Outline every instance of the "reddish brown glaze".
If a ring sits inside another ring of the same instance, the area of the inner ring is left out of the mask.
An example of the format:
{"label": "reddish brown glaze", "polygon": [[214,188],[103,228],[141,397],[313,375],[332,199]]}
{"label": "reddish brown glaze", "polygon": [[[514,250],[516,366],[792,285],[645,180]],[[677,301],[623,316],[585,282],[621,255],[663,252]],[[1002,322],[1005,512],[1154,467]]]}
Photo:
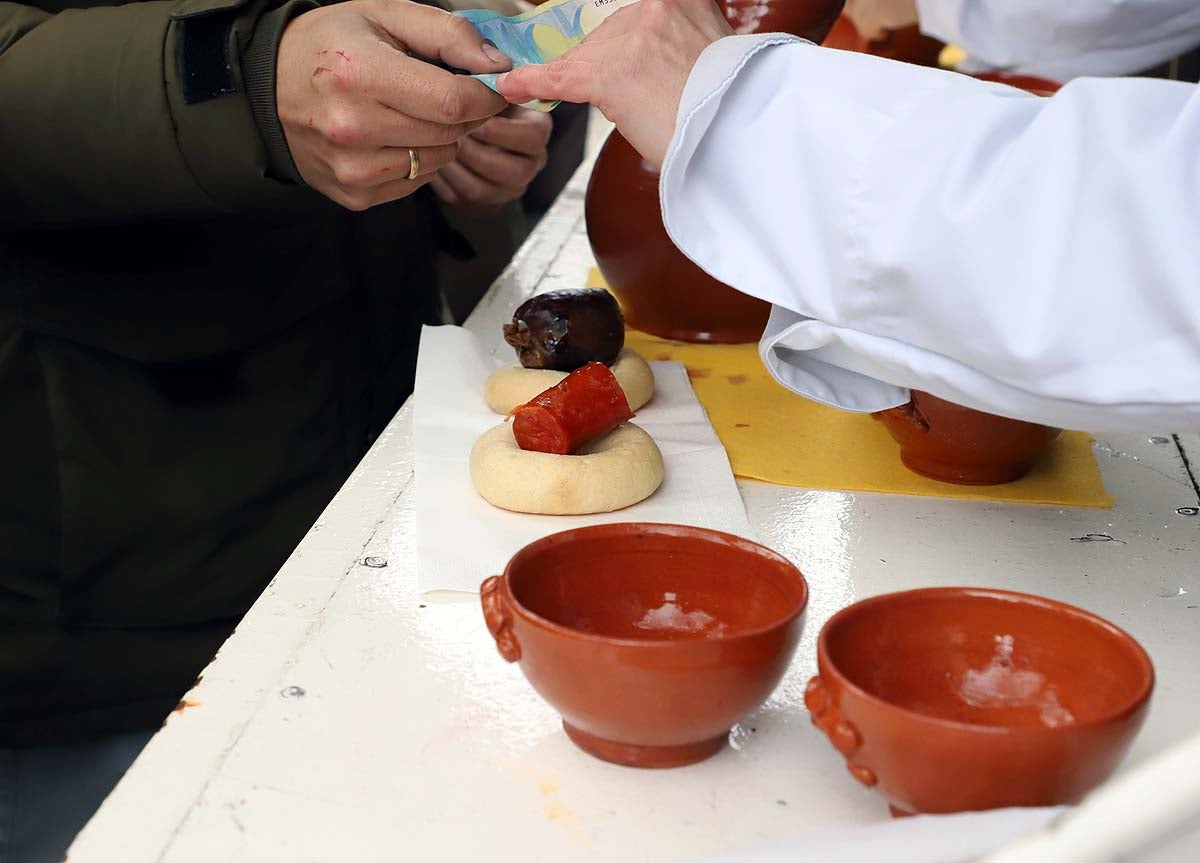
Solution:
{"label": "reddish brown glaze", "polygon": [[1144,720],[1155,677],[1151,662],[1139,644],[1119,628],[1085,611],[1047,599],[1005,591],[963,588],[937,588],[890,594],[860,601],[833,616],[818,639],[818,674],[809,684],[805,697],[812,719],[846,760],[849,771],[861,784],[878,788],[897,814],[950,812],[1073,803],[1106,779],[1120,762]]}
{"label": "reddish brown glaze", "polygon": [[862,36],[847,17],[843,15],[838,20],[823,44],[827,47],[869,54],[889,59],[932,67],[938,66],[940,54],[945,43],[921,33],[919,27],[914,26],[888,32],[884,38],[877,40],[868,40]]}
{"label": "reddish brown glaze", "polygon": [[1062,430],[997,416],[957,405],[923,392],[913,391],[911,401],[903,406],[874,414],[899,444],[901,461],[912,471],[936,480],[965,485],[991,485],[1014,481],[1026,475],[1039,457],[1046,452]]}
{"label": "reddish brown glaze", "polygon": [[1034,95],[1043,96],[1051,96],[1061,88],[1061,84],[1038,77],[1005,73],[985,73],[973,76],[981,80],[1004,84],[1024,90]]}
{"label": "reddish brown glaze", "polygon": [[[628,325],[666,338],[703,342],[742,343],[759,339],[769,316],[769,304],[736,291],[706,274],[673,245],[662,222],[659,200],[659,174],[615,131],[599,153],[587,191],[586,214],[588,234],[599,268],[620,303]],[[843,0],[724,0],[725,14],[738,33],[779,31],[793,33],[819,43],[827,35],[843,6]]]}
{"label": "reddish brown glaze", "polygon": [[767,699],[787,669],[800,634],[808,590],[803,576],[788,560],[748,540],[694,527],[647,524],[609,524],[552,534],[525,547],[512,558],[502,577],[485,582],[481,591],[485,617],[503,658],[518,662],[533,687],[562,714],[565,731],[578,746],[600,759],[630,766],[671,767],[703,760],[722,748],[732,725]]}
{"label": "reddish brown glaze", "polygon": [[601,362],[591,362],[571,373],[560,382],[513,411],[513,435],[520,449],[563,455],[567,455],[602,437],[633,416],[625,393],[611,370]]}

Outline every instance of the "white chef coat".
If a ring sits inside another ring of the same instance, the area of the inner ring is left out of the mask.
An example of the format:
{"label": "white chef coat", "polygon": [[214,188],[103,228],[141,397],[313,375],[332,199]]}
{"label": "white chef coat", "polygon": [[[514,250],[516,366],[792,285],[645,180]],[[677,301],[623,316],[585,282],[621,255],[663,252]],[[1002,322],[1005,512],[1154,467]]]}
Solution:
{"label": "white chef coat", "polygon": [[903,404],[914,387],[981,410],[1062,426],[1098,430],[1200,430],[1200,87],[1183,83],[1142,79],[1078,79],[1049,100],[961,75],[817,47],[777,33],[721,39],[704,52],[688,80],[660,185],[664,221],[676,245],[713,276],[775,306],[760,348],[763,361],[784,387],[845,410],[868,412]]}
{"label": "white chef coat", "polygon": [[921,31],[965,50],[968,56],[963,71],[1008,70],[1064,81],[1080,76],[1128,75],[1154,67],[1200,44],[1200,0],[917,0]]}

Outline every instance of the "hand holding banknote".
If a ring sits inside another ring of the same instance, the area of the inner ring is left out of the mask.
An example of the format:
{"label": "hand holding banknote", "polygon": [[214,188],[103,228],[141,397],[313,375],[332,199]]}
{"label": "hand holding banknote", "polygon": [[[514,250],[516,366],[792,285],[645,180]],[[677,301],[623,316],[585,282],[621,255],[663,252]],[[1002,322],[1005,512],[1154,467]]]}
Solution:
{"label": "hand holding banknote", "polygon": [[276,109],[290,155],[300,176],[309,186],[348,209],[360,210],[412,194],[458,157],[460,140],[506,107],[503,99],[477,82],[417,58],[435,58],[451,66],[481,73],[508,69],[510,62],[461,19],[437,9],[401,0],[352,0],[303,12],[289,21],[280,41],[276,65]]}
{"label": "hand holding banknote", "polygon": [[660,166],[673,134],[679,104],[687,79],[700,54],[713,42],[733,33],[722,11],[710,0],[639,0],[609,16],[587,38],[549,62],[539,65],[514,65],[514,71],[498,76],[496,87],[510,102],[524,103],[530,100],[585,102],[593,104],[615,123],[623,136],[650,162]]}
{"label": "hand holding banknote", "polygon": [[[577,45],[611,15],[621,8],[640,0],[549,0],[520,14],[506,17],[489,10],[464,10],[456,13],[468,20],[487,41],[512,60],[513,67],[550,62]],[[548,112],[558,104],[558,100],[528,100],[524,106]],[[494,90],[496,75],[487,73],[474,75]]]}

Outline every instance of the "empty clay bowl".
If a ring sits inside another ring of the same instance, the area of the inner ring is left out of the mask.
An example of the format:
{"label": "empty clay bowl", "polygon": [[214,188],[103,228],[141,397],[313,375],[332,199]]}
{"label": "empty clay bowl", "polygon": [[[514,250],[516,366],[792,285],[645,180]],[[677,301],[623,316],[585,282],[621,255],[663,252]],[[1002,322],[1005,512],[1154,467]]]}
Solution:
{"label": "empty clay bowl", "polygon": [[843,756],[853,777],[886,796],[894,814],[950,812],[1073,803],[1105,780],[1116,768],[1143,722],[1154,680],[1152,664],[1141,646],[1125,632],[1086,611],[1047,599],[999,590],[942,588],[888,594],[858,602],[830,618],[818,640],[818,675],[809,683],[805,698],[813,720]]}
{"label": "empty clay bowl", "polygon": [[909,404],[874,414],[900,446],[900,457],[904,465],[916,473],[940,481],[968,485],[992,485],[1014,481],[1026,475],[1059,435],[1061,430],[1023,421],[1006,418],[964,407],[922,392],[913,391]]}
{"label": "empty clay bowl", "polygon": [[671,767],[698,762],[720,751],[733,724],[768,698],[788,667],[800,634],[808,587],[800,572],[783,557],[749,540],[699,528],[656,524],[612,524],[581,528],[551,535],[524,547],[511,560],[502,576],[489,578],[481,587],[484,617],[504,659],[519,663],[529,683],[561,714],[567,735],[583,750],[605,761],[640,767]]}

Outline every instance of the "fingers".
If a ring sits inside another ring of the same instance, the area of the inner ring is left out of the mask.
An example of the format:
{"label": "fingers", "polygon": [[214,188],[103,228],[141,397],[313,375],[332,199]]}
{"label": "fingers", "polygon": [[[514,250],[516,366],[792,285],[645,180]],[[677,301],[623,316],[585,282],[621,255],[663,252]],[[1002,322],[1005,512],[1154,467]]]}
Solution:
{"label": "fingers", "polygon": [[523,188],[508,188],[484,179],[457,161],[443,169],[438,173],[434,188],[444,202],[452,206],[479,209],[493,208],[519,197]]}
{"label": "fingers", "polygon": [[307,121],[307,127],[330,143],[350,147],[442,146],[454,143],[484,125],[486,119],[449,124],[443,124],[414,118],[381,103],[355,105],[339,100],[331,100],[321,105]]}
{"label": "fingers", "polygon": [[437,58],[454,67],[478,74],[500,72],[510,68],[512,62],[494,47],[486,43],[481,35],[466,19],[438,9],[401,0],[376,0],[373,11],[379,23],[402,45],[425,57]]}
{"label": "fingers", "polygon": [[462,140],[457,158],[458,162],[483,179],[496,185],[508,188],[519,194],[544,166],[547,156],[545,149],[529,155],[520,154],[488,145],[471,138]]}
{"label": "fingers", "polygon": [[595,82],[591,74],[595,71],[592,64],[577,58],[573,50],[546,64],[526,65],[499,76],[496,82],[500,94],[510,102],[519,104],[538,99],[550,101],[557,100],[580,103],[594,102]]}
{"label": "fingers", "polygon": [[494,117],[478,128],[472,135],[474,139],[502,149],[532,157],[537,157],[545,152],[553,127],[550,115],[512,106],[505,114]]}
{"label": "fingers", "polygon": [[[408,179],[412,166],[408,147],[390,147],[345,155],[331,161],[334,181],[349,193],[374,188],[401,178]],[[419,177],[430,175],[454,162],[458,148],[455,144],[436,147],[419,147],[411,148],[416,157]]]}
{"label": "fingers", "polygon": [[505,108],[505,99],[479,81],[464,75],[456,75],[433,65],[392,51],[392,56],[379,65],[378,98],[383,104],[406,116],[436,124],[451,126],[490,118]]}

